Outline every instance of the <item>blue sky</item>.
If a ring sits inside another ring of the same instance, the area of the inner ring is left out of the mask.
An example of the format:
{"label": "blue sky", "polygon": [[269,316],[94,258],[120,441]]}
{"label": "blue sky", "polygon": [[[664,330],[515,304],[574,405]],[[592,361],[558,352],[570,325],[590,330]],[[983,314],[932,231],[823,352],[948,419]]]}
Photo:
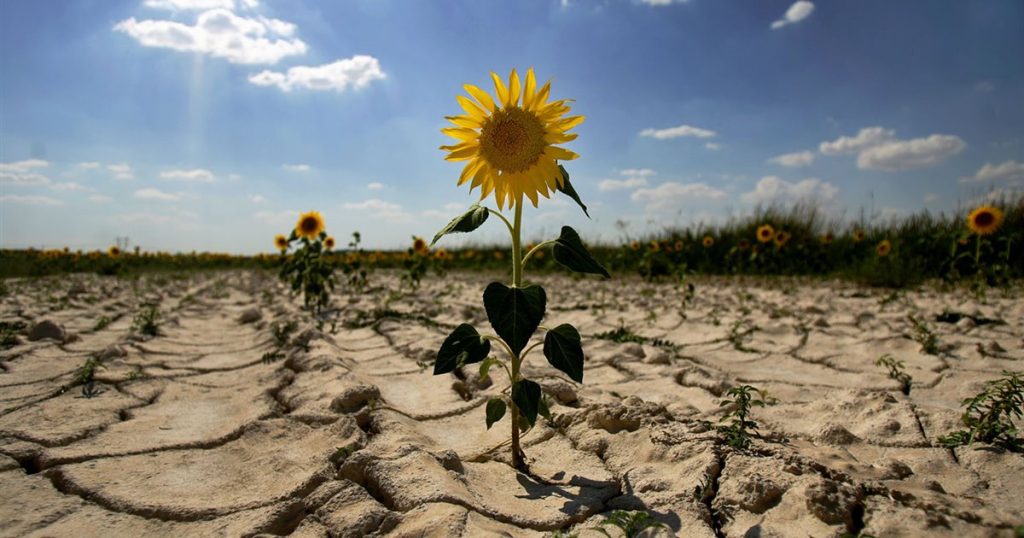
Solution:
{"label": "blue sky", "polygon": [[[467,82],[492,90],[487,72],[534,67],[540,80],[552,79],[552,97],[575,99],[573,112],[587,116],[569,147],[582,157],[566,164],[594,219],[589,221],[564,199],[548,200],[527,212],[527,235],[553,234],[565,222],[590,239],[617,239],[621,220],[634,234],[675,224],[713,222],[748,211],[757,204],[813,199],[832,215],[853,217],[863,207],[888,217],[918,210],[949,211],[994,193],[1024,190],[1024,6],[1019,0],[958,1],[624,0],[437,1],[407,0],[155,0],[54,2],[0,1],[0,247],[104,248],[121,235],[146,249],[270,252],[272,234],[289,231],[300,211],[318,208],[339,240],[358,228],[370,248],[404,247],[412,234],[429,236],[478,196],[454,185],[461,167],[443,160],[443,116],[461,113],[454,97]],[[501,227],[489,225],[471,240],[500,240]]]}

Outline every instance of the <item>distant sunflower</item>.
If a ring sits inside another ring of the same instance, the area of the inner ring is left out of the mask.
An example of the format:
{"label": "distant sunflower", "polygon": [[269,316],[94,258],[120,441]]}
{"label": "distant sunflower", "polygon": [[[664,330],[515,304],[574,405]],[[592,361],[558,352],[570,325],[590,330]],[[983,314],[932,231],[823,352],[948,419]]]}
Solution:
{"label": "distant sunflower", "polygon": [[852,235],[852,239],[854,243],[859,243],[863,241],[866,237],[865,231],[860,230],[855,230]]}
{"label": "distant sunflower", "polygon": [[572,141],[578,136],[567,132],[584,121],[584,116],[561,117],[570,110],[566,100],[549,102],[550,81],[538,90],[533,68],[527,71],[525,83],[521,84],[517,72],[512,69],[507,86],[497,74],[491,73],[496,92],[497,103],[486,91],[469,84],[462,86],[477,102],[461,95],[456,97],[466,115],[446,117],[456,126],[442,129],[442,133],[457,139],[459,143],[439,148],[449,152],[445,159],[451,161],[469,161],[463,169],[457,184],[461,185],[472,179],[470,190],[481,187],[481,200],[494,193],[499,209],[503,209],[506,200],[510,209],[525,195],[537,207],[539,194],[546,197],[564,183],[556,161],[576,159],[578,154],[554,145]]}
{"label": "distant sunflower", "polygon": [[449,259],[449,254],[445,249],[441,248],[435,252],[435,258],[442,261]]}
{"label": "distant sunflower", "polygon": [[288,240],[283,234],[279,234],[275,236],[274,242],[277,249],[283,251],[287,249],[288,245]]}
{"label": "distant sunflower", "polygon": [[661,250],[661,247],[658,241],[654,240],[653,239],[650,243],[649,248],[651,252],[657,252]]}
{"label": "distant sunflower", "polygon": [[714,245],[714,239],[710,236],[705,236],[702,241],[703,246],[706,248],[710,247]]}
{"label": "distant sunflower", "polygon": [[892,249],[892,244],[887,238],[878,243],[876,247],[876,252],[879,257],[885,257],[889,255]]}
{"label": "distant sunflower", "polygon": [[640,244],[639,242],[634,240],[630,244],[630,248],[635,251],[639,250],[640,248]]}
{"label": "distant sunflower", "polygon": [[774,240],[775,240],[775,244],[779,247],[783,246],[788,242],[790,238],[790,234],[785,231],[781,230],[776,232]]}
{"label": "distant sunflower", "polygon": [[423,238],[419,237],[414,237],[413,246],[413,251],[418,254],[426,254],[429,250],[426,242]]}
{"label": "distant sunflower", "polygon": [[327,236],[324,241],[324,245],[327,250],[331,250],[334,248],[335,244],[335,238],[332,236]]}
{"label": "distant sunflower", "polygon": [[1004,217],[1003,213],[999,208],[986,205],[975,208],[967,217],[967,224],[969,229],[974,233],[978,235],[990,235],[999,229],[1003,221]]}
{"label": "distant sunflower", "polygon": [[112,246],[108,249],[107,253],[110,257],[115,258],[121,255],[121,249],[116,246]]}
{"label": "distant sunflower", "polygon": [[315,239],[320,233],[324,231],[325,227],[323,218],[318,211],[311,211],[301,214],[296,224],[295,231],[296,236],[305,238],[311,240]]}
{"label": "distant sunflower", "polygon": [[769,224],[765,224],[758,227],[756,234],[757,240],[762,243],[766,243],[772,241],[775,236],[775,231],[773,227]]}
{"label": "distant sunflower", "polygon": [[750,242],[746,239],[742,239],[738,241],[738,245],[739,249],[744,250],[745,250],[750,247]]}
{"label": "distant sunflower", "polygon": [[834,240],[834,236],[831,232],[827,232],[829,233],[824,234],[821,239],[821,243],[824,245],[831,245]]}
{"label": "distant sunflower", "polygon": [[677,240],[674,246],[676,251],[682,251],[684,246],[684,242],[681,240]]}

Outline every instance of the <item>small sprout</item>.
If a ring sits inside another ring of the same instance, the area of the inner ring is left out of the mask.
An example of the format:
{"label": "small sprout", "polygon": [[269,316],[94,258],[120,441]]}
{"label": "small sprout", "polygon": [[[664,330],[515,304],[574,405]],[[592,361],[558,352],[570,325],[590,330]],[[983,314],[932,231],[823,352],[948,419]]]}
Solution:
{"label": "small sprout", "polygon": [[95,387],[94,376],[97,369],[105,367],[102,362],[98,357],[89,357],[78,370],[76,373],[76,381],[82,385],[82,393],[84,397],[89,398],[96,396],[102,392]]}
{"label": "small sprout", "polygon": [[336,467],[340,467],[356,450],[353,446],[345,446],[343,447],[338,447],[329,459]]}
{"label": "small sprout", "polygon": [[113,320],[108,316],[104,315],[99,318],[94,326],[93,331],[99,331],[105,328],[111,324]]}
{"label": "small sprout", "polygon": [[936,355],[939,351],[939,341],[937,336],[925,322],[918,320],[914,315],[908,315],[908,320],[911,322],[913,330],[912,338],[921,345],[921,351],[927,354]]}
{"label": "small sprout", "polygon": [[625,538],[632,538],[640,536],[654,536],[660,533],[671,534],[668,526],[656,520],[648,511],[633,511],[617,510],[609,513],[605,519],[596,530],[608,538],[614,538],[605,527],[609,526],[618,528]]}
{"label": "small sprout", "polygon": [[16,345],[20,342],[18,337],[18,333],[25,328],[25,323],[20,321],[15,322],[0,322],[0,349],[7,349]]}
{"label": "small sprout", "polygon": [[297,322],[293,320],[289,320],[287,323],[281,324],[275,321],[271,326],[271,328],[275,345],[280,349],[288,345],[291,333],[297,330],[298,326]]}
{"label": "small sprout", "polygon": [[285,355],[279,351],[271,351],[263,354],[261,358],[263,364],[270,364],[284,358]]}
{"label": "small sprout", "polygon": [[724,440],[726,444],[735,449],[743,451],[748,449],[752,445],[752,436],[757,436],[758,424],[749,418],[752,408],[775,404],[777,400],[769,396],[766,392],[749,385],[744,385],[730,388],[726,395],[733,397],[731,401],[721,402],[720,407],[733,406],[731,410],[723,416],[720,423],[729,419],[729,423],[717,426],[717,430]]}
{"label": "small sprout", "polygon": [[962,422],[967,429],[954,432],[938,439],[941,445],[948,448],[972,444],[977,441],[999,446],[1015,452],[1024,451],[1024,440],[1018,437],[1019,432],[1013,421],[1022,418],[1024,403],[1024,381],[1018,372],[1003,371],[1003,378],[987,382],[985,389],[974,397],[963,400],[962,405],[965,409],[961,417]]}
{"label": "small sprout", "polygon": [[901,390],[905,395],[909,395],[911,387],[912,377],[904,371],[904,366],[903,361],[896,360],[891,354],[886,354],[876,359],[875,364],[887,368],[889,377],[901,383]]}
{"label": "small sprout", "polygon": [[737,351],[746,352],[757,352],[754,349],[746,347],[745,342],[746,338],[757,329],[755,326],[749,324],[743,320],[737,320],[731,325],[728,339]]}
{"label": "small sprout", "polygon": [[158,324],[161,314],[155,305],[147,305],[137,313],[133,320],[133,329],[140,334],[151,336],[156,336],[158,333]]}

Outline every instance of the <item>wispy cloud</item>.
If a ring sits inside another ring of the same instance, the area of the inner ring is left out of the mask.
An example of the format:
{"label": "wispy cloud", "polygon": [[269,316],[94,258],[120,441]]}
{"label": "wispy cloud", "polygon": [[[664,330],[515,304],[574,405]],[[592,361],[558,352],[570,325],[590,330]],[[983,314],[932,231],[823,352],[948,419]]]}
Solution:
{"label": "wispy cloud", "polygon": [[891,172],[935,165],[960,152],[966,147],[966,143],[956,135],[934,134],[927,137],[904,140],[897,139],[893,130],[877,127],[862,128],[856,136],[844,136],[834,141],[821,143],[818,148],[822,154],[831,155],[858,153],[857,168],[887,171]]}
{"label": "wispy cloud", "polygon": [[368,184],[367,184],[366,188],[370,190],[381,190],[385,188],[385,184],[378,182],[372,182]]}
{"label": "wispy cloud", "polygon": [[974,175],[960,178],[960,183],[982,182],[986,181],[1024,179],[1024,163],[1019,163],[1014,160],[1009,160],[997,165],[985,163]]}
{"label": "wispy cloud", "polygon": [[799,0],[789,7],[782,18],[772,22],[771,26],[772,30],[781,28],[787,25],[794,24],[807,18],[813,11],[815,7],[812,2],[805,0]]}
{"label": "wispy cloud", "polygon": [[59,206],[64,204],[64,202],[60,200],[44,196],[32,195],[0,195],[0,202],[5,203],[9,203],[25,205],[44,206]]}
{"label": "wispy cloud", "polygon": [[599,182],[598,189],[603,192],[641,187],[646,186],[648,182],[647,178],[656,174],[653,170],[644,168],[645,169],[626,169],[619,171],[623,178],[621,179],[606,179]]}
{"label": "wispy cloud", "polygon": [[289,172],[297,172],[304,173],[309,172],[313,169],[310,165],[306,164],[283,164],[282,169]]}
{"label": "wispy cloud", "polygon": [[648,210],[656,211],[677,208],[681,204],[689,201],[702,200],[715,200],[725,198],[727,194],[725,191],[712,187],[704,183],[690,183],[666,182],[654,188],[638,189],[632,193],[631,198],[634,202],[645,203]]}
{"label": "wispy cloud", "polygon": [[703,139],[715,137],[717,133],[710,130],[683,124],[685,125],[662,129],[646,128],[640,132],[640,136],[649,137],[661,140],[682,137],[694,137]]}
{"label": "wispy cloud", "polygon": [[347,210],[358,211],[362,211],[373,217],[394,222],[404,222],[409,221],[411,217],[408,213],[404,211],[401,205],[375,198],[360,202],[352,203],[344,203],[343,208]]}
{"label": "wispy cloud", "polygon": [[45,168],[49,166],[49,162],[44,160],[36,159],[30,159],[28,160],[19,161],[8,163],[0,163],[0,185],[11,186],[38,186],[47,185],[51,182],[48,177],[37,171],[39,169]]}
{"label": "wispy cloud", "polygon": [[349,90],[360,90],[377,80],[383,80],[387,77],[381,67],[378,59],[367,55],[358,55],[319,66],[294,66],[283,72],[266,70],[250,76],[248,80],[255,85],[264,86],[275,86],[285,92],[300,89],[343,92]]}
{"label": "wispy cloud", "polygon": [[169,193],[153,188],[145,188],[134,191],[133,196],[138,199],[168,201],[176,201],[180,199],[180,195]]}
{"label": "wispy cloud", "polygon": [[782,166],[787,167],[795,168],[808,166],[814,162],[814,153],[810,151],[802,151],[800,152],[788,153],[771,158],[768,162]]}
{"label": "wispy cloud", "polygon": [[216,181],[213,173],[205,169],[172,169],[160,173],[160,178],[166,180],[188,182],[203,182],[208,183]]}
{"label": "wispy cloud", "polygon": [[781,179],[776,176],[767,176],[760,179],[752,191],[742,194],[740,198],[744,202],[750,204],[780,202],[784,203],[805,200],[813,200],[820,203],[830,203],[837,199],[839,189],[834,185],[816,178],[809,178],[796,182],[789,182]]}
{"label": "wispy cloud", "polygon": [[125,163],[120,163],[118,164],[112,164],[107,166],[108,170],[114,173],[114,179],[119,180],[133,180],[135,176],[132,167]]}

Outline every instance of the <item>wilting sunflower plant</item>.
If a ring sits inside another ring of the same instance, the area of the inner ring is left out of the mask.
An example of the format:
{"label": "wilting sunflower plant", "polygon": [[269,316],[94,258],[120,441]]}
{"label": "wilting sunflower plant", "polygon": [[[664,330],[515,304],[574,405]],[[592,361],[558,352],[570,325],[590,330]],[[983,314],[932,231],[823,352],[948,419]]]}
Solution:
{"label": "wilting sunflower plant", "polygon": [[413,236],[413,244],[407,251],[403,259],[403,267],[405,271],[401,278],[403,284],[408,285],[411,290],[415,291],[419,289],[422,279],[425,275],[429,267],[430,257],[430,251],[425,240],[420,237]]}
{"label": "wilting sunflower plant", "polygon": [[[557,191],[571,197],[587,214],[587,209],[571,185],[567,171],[557,161],[577,159],[577,154],[555,145],[574,140],[577,135],[567,132],[584,121],[584,116],[564,116],[570,109],[567,100],[550,101],[550,81],[538,89],[533,69],[529,69],[523,82],[513,69],[507,84],[497,75],[491,72],[497,99],[474,85],[463,86],[472,99],[460,95],[456,97],[465,114],[446,118],[455,126],[442,129],[443,133],[456,139],[458,143],[440,148],[448,152],[445,160],[466,162],[457,184],[470,183],[470,189],[481,188],[481,202],[493,194],[498,210],[475,203],[436,234],[431,245],[447,234],[474,231],[493,214],[504,223],[511,237],[511,283],[491,282],[483,292],[484,308],[494,334],[480,334],[471,324],[461,324],[443,341],[434,364],[434,375],[449,373],[466,364],[480,363],[479,374],[485,378],[492,367],[498,366],[509,376],[510,385],[486,403],[486,428],[510,414],[512,465],[517,469],[527,469],[519,435],[535,426],[538,416],[551,416],[539,383],[524,377],[523,364],[529,353],[540,345],[549,363],[576,382],[582,382],[584,357],[579,331],[571,325],[541,326],[546,312],[547,293],[541,286],[529,283],[523,274],[527,260],[546,247],[552,247],[554,260],[573,271],[610,277],[609,272],[592,257],[573,228],[564,225],[558,238],[539,243],[524,254],[522,246],[524,197],[536,207],[540,198]],[[499,356],[490,356],[493,341],[504,353]],[[531,342],[538,329],[544,332],[544,340]],[[502,213],[507,209],[511,214],[511,220]]]}
{"label": "wilting sunflower plant", "polygon": [[[334,265],[328,256],[334,245],[334,238],[327,235],[323,219],[320,213],[315,210],[301,214],[289,237],[278,235],[275,239],[275,245],[281,253],[283,260],[279,274],[279,278],[290,285],[293,292],[302,292],[305,306],[312,314],[319,328],[324,324],[323,314],[330,301],[330,294],[335,287]],[[288,251],[292,244],[297,242],[298,246],[289,256]]]}

